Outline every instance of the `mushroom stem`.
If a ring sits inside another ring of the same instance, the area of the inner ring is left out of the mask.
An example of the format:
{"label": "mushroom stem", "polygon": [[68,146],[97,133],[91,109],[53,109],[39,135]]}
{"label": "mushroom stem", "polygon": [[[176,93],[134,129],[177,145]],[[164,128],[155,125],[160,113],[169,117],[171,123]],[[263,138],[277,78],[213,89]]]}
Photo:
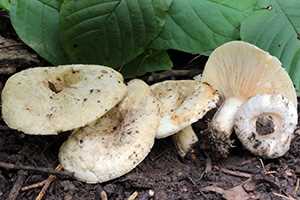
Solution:
{"label": "mushroom stem", "polygon": [[227,99],[226,99],[218,110],[215,114],[210,125],[210,130],[211,134],[209,135],[209,139],[211,144],[216,152],[222,157],[226,157],[229,152],[230,147],[232,146],[232,142],[230,139],[234,124],[235,115],[239,108],[243,103],[244,102],[241,98],[232,97]]}
{"label": "mushroom stem", "polygon": [[297,124],[297,107],[287,98],[282,95],[258,95],[251,98],[244,104],[240,108],[236,115],[235,122],[235,130],[239,139],[245,147],[254,154],[266,158],[276,158],[285,154],[289,149],[291,141],[294,135],[293,134]]}
{"label": "mushroom stem", "polygon": [[198,142],[198,138],[196,134],[191,126],[188,126],[172,136],[173,141],[176,147],[178,153],[183,159],[189,151],[192,150],[193,145],[197,142]]}

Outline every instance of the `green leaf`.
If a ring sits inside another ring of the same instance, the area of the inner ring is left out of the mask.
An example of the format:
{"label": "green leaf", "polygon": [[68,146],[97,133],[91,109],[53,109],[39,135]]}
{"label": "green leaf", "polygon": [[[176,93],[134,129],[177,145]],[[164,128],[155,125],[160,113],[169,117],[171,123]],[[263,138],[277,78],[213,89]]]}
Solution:
{"label": "green leaf", "polygon": [[122,66],[144,52],[147,46],[158,34],[162,26],[159,17],[156,13],[156,6],[160,5],[161,0],[91,0],[87,1],[69,0],[65,0],[61,7],[61,24],[62,40],[64,47],[72,62],[89,63],[96,63],[116,67]]}
{"label": "green leaf", "polygon": [[139,56],[135,59],[127,64],[122,68],[121,73],[125,75],[126,78],[132,78],[136,76],[140,76],[143,75],[148,72],[151,72],[163,70],[167,70],[171,69],[172,65],[172,63],[166,51],[148,50],[148,51]]}
{"label": "green leaf", "polygon": [[272,0],[268,1],[268,9],[259,9],[243,22],[241,28],[241,36],[242,40],[250,42],[267,51],[271,54],[279,58],[283,64],[283,66],[287,71],[293,81],[299,95],[300,93],[300,25],[300,1],[296,0],[287,0],[283,1],[277,0]]}
{"label": "green leaf", "polygon": [[56,0],[12,0],[10,11],[10,15],[12,24],[18,35],[24,43],[25,43],[38,53],[43,58],[55,65],[60,64],[67,63],[68,61],[63,49],[60,44],[59,39],[59,14],[58,10],[60,2]]}
{"label": "green leaf", "polygon": [[201,0],[165,0],[164,6],[160,8],[161,15],[166,16],[166,21],[163,29],[161,33],[151,46],[152,48],[161,49],[175,49],[192,53],[208,53],[223,43],[232,40],[240,38],[239,29],[241,21],[252,12],[256,5],[257,1],[255,0]]}

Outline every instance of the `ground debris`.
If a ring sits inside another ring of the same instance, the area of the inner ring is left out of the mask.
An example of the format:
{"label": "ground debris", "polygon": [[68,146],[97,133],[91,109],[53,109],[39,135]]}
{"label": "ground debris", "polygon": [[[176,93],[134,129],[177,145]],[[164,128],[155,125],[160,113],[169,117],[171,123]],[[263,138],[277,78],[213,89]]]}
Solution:
{"label": "ground debris", "polygon": [[40,61],[37,55],[29,51],[28,48],[24,43],[10,39],[5,38],[1,36],[0,37],[0,74],[10,74],[15,73],[18,68],[23,68],[27,66],[36,65],[41,62]]}
{"label": "ground debris", "polygon": [[221,194],[224,199],[229,200],[244,200],[257,199],[252,195],[251,195],[245,191],[241,184],[232,188],[225,190],[223,188],[215,186],[209,186],[202,188],[202,191],[206,191],[213,192]]}
{"label": "ground debris", "polygon": [[23,184],[24,184],[25,180],[26,180],[27,172],[26,172],[22,170],[18,171],[18,173],[17,178],[8,196],[8,200],[15,200],[19,197],[18,196]]}

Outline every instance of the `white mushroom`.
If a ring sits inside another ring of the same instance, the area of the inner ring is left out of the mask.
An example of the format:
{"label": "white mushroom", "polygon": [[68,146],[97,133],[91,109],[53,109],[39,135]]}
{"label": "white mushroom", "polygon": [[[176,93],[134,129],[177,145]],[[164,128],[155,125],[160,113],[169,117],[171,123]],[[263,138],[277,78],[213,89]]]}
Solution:
{"label": "white mushroom", "polygon": [[297,105],[296,93],[291,80],[285,70],[282,68],[279,60],[268,53],[248,43],[240,41],[231,41],[215,49],[210,56],[206,64],[201,80],[208,83],[222,95],[223,99],[223,103],[213,118],[210,128],[211,130],[211,139],[215,144],[213,148],[222,156],[226,156],[232,143],[230,137],[233,128],[235,115],[240,106],[249,98],[258,94],[281,94],[285,96],[295,105]]}
{"label": "white mushroom", "polygon": [[178,81],[166,81],[154,84],[150,87],[155,97],[159,100],[160,104],[160,114],[161,118],[159,127],[155,138],[164,138],[174,134],[202,118],[208,111],[215,107],[219,97],[215,90],[207,84],[201,83],[200,81],[192,80],[180,80]]}
{"label": "white mushroom", "polygon": [[215,107],[219,97],[215,90],[208,85],[194,80],[181,80],[177,81],[166,81],[154,84],[151,88],[155,96],[160,102],[160,113],[161,119],[156,138],[163,138],[177,133],[173,138],[173,140],[180,156],[184,157],[189,150],[191,150],[193,144],[198,141],[197,135],[193,131],[190,125],[203,117],[206,113],[206,112]]}
{"label": "white mushroom", "polygon": [[187,126],[187,127],[176,133],[177,134],[172,135],[172,138],[176,147],[178,154],[183,158],[185,157],[187,153],[191,151],[194,144],[198,142],[198,138],[192,127],[193,126]]}
{"label": "white mushroom", "polygon": [[241,106],[236,115],[235,126],[236,133],[239,139],[246,148],[256,155],[268,158],[276,158],[285,154],[289,149],[291,141],[293,137],[293,133],[296,127],[298,118],[297,114],[297,110],[294,104],[287,98],[281,95],[258,95],[251,98]]}
{"label": "white mushroom", "polygon": [[159,109],[158,102],[152,94],[149,86],[140,80],[133,80],[128,83],[128,93],[124,100],[101,118],[93,123],[86,126],[75,131],[62,146],[59,153],[59,159],[63,167],[68,171],[73,172],[78,179],[88,183],[104,182],[122,176],[136,167],[147,155],[150,151],[154,143],[155,136],[159,122]]}
{"label": "white mushroom", "polygon": [[121,74],[110,68],[96,65],[64,65],[66,66],[32,68],[19,72],[8,79],[2,92],[2,117],[9,127],[13,128],[28,134],[40,134],[44,135],[53,134],[84,126],[100,117],[122,100],[127,91]]}

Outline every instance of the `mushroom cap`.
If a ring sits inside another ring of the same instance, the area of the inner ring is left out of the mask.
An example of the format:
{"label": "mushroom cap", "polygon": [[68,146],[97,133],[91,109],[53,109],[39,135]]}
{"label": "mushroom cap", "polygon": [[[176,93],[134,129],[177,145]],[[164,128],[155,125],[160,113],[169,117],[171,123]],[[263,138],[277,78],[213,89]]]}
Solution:
{"label": "mushroom cap", "polygon": [[128,83],[128,94],[121,103],[95,122],[75,131],[62,146],[59,153],[59,159],[65,170],[74,172],[75,177],[85,182],[90,183],[104,182],[122,176],[137,166],[147,155],[150,151],[154,143],[155,136],[159,122],[159,108],[157,100],[153,96],[151,92],[150,87],[140,80],[133,80]]}
{"label": "mushroom cap", "polygon": [[219,99],[219,96],[214,89],[207,84],[199,81],[193,80],[179,80],[175,81],[174,80],[157,83],[151,86],[151,89],[154,95],[160,102],[160,114],[161,118],[159,127],[155,138],[163,138],[174,134],[202,118],[208,111],[215,107]]}
{"label": "mushroom cap", "polygon": [[57,134],[57,133],[81,127],[95,120],[100,117],[122,100],[127,91],[126,86],[123,82],[123,78],[121,74],[110,68],[96,65],[65,65],[56,67],[41,67],[28,69],[20,72],[14,75],[8,79],[2,92],[2,117],[9,127],[13,128],[28,134],[41,135]]}
{"label": "mushroom cap", "polygon": [[280,61],[275,57],[253,45],[242,41],[233,41],[224,44],[214,50],[210,56],[206,64],[201,80],[208,83],[221,94],[224,98],[235,97],[243,99],[247,99],[258,94],[282,94],[288,98],[297,106],[297,96],[292,82],[288,74],[281,65]]}

